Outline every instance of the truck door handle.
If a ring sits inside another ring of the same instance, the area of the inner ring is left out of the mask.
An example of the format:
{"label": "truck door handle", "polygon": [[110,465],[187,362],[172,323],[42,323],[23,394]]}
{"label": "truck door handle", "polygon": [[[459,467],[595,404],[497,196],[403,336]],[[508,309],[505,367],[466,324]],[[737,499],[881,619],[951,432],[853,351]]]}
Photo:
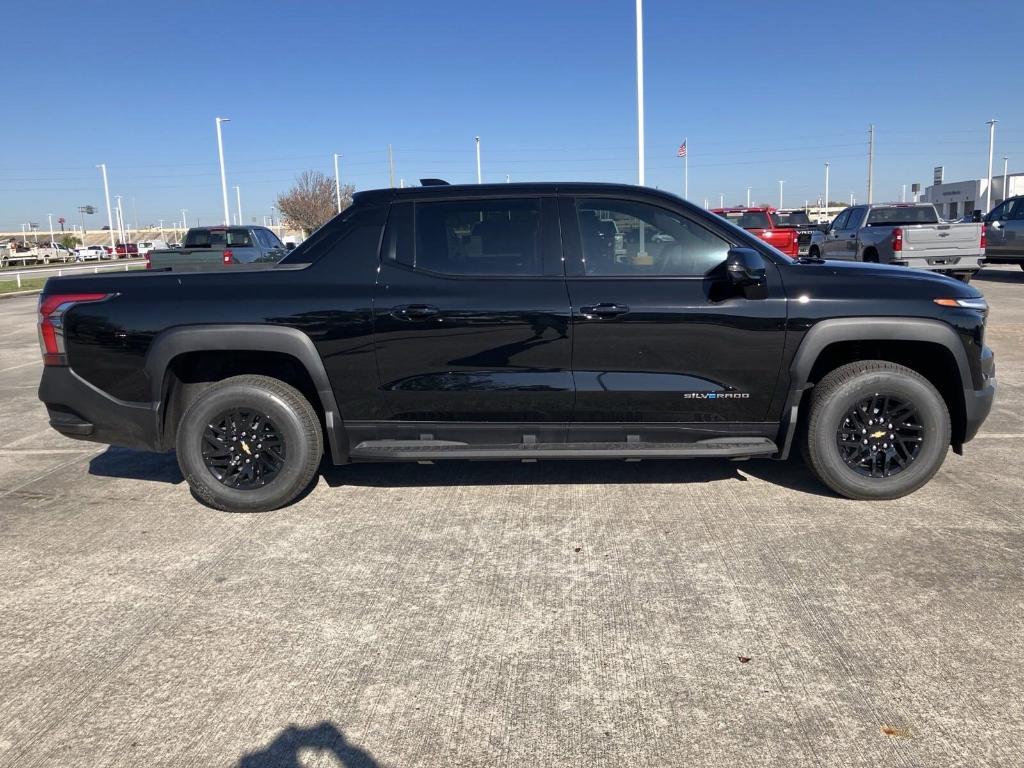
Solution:
{"label": "truck door handle", "polygon": [[413,304],[394,307],[391,312],[394,317],[405,320],[421,319],[435,316],[440,314],[440,310],[436,307],[430,305],[420,304]]}
{"label": "truck door handle", "polygon": [[601,319],[614,317],[624,315],[629,312],[629,307],[625,305],[620,305],[613,303],[601,303],[596,305],[580,307],[580,314],[587,319]]}

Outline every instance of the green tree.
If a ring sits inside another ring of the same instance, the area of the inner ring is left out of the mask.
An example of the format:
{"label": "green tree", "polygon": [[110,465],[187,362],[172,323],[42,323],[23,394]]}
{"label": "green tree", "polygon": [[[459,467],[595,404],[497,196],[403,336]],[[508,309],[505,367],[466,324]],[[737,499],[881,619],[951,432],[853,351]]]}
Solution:
{"label": "green tree", "polygon": [[82,245],[82,240],[71,233],[66,232],[58,238],[57,242],[70,250]]}

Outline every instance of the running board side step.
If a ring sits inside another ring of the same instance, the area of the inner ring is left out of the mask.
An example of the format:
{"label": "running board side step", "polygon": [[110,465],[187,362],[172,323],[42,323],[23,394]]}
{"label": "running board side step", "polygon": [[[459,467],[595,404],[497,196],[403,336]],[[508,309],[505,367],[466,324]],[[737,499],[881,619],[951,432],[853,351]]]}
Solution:
{"label": "running board side step", "polygon": [[450,459],[465,460],[542,459],[672,459],[712,457],[733,458],[768,457],[778,452],[776,444],[767,438],[753,437],[731,437],[705,440],[689,443],[651,443],[637,442],[615,443],[531,443],[496,445],[472,445],[462,442],[438,440],[377,440],[361,442],[351,449],[349,458],[354,461],[428,461]]}

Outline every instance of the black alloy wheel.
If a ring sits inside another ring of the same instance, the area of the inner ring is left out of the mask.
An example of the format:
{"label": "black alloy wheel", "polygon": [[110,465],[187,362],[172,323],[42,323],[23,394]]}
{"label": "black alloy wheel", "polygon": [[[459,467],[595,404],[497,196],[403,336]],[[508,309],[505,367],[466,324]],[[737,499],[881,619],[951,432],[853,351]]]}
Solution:
{"label": "black alloy wheel", "polygon": [[881,394],[876,394],[858,402],[847,411],[836,433],[837,444],[844,462],[857,473],[866,477],[890,477],[906,470],[922,451],[924,439],[924,427],[913,403],[897,397]]}
{"label": "black alloy wheel", "polygon": [[265,486],[276,478],[286,463],[286,446],[283,437],[269,416],[253,409],[236,408],[221,413],[211,420],[204,432],[202,452],[204,464],[218,481],[229,488],[241,490],[251,490]]}

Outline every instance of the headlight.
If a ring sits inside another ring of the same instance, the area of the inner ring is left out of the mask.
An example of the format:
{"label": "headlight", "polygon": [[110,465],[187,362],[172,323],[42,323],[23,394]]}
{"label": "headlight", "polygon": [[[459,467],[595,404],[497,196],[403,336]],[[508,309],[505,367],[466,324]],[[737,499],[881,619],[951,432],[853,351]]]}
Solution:
{"label": "headlight", "polygon": [[958,299],[952,298],[937,298],[932,300],[938,305],[948,307],[967,308],[982,311],[987,311],[989,307],[985,298],[962,298]]}

